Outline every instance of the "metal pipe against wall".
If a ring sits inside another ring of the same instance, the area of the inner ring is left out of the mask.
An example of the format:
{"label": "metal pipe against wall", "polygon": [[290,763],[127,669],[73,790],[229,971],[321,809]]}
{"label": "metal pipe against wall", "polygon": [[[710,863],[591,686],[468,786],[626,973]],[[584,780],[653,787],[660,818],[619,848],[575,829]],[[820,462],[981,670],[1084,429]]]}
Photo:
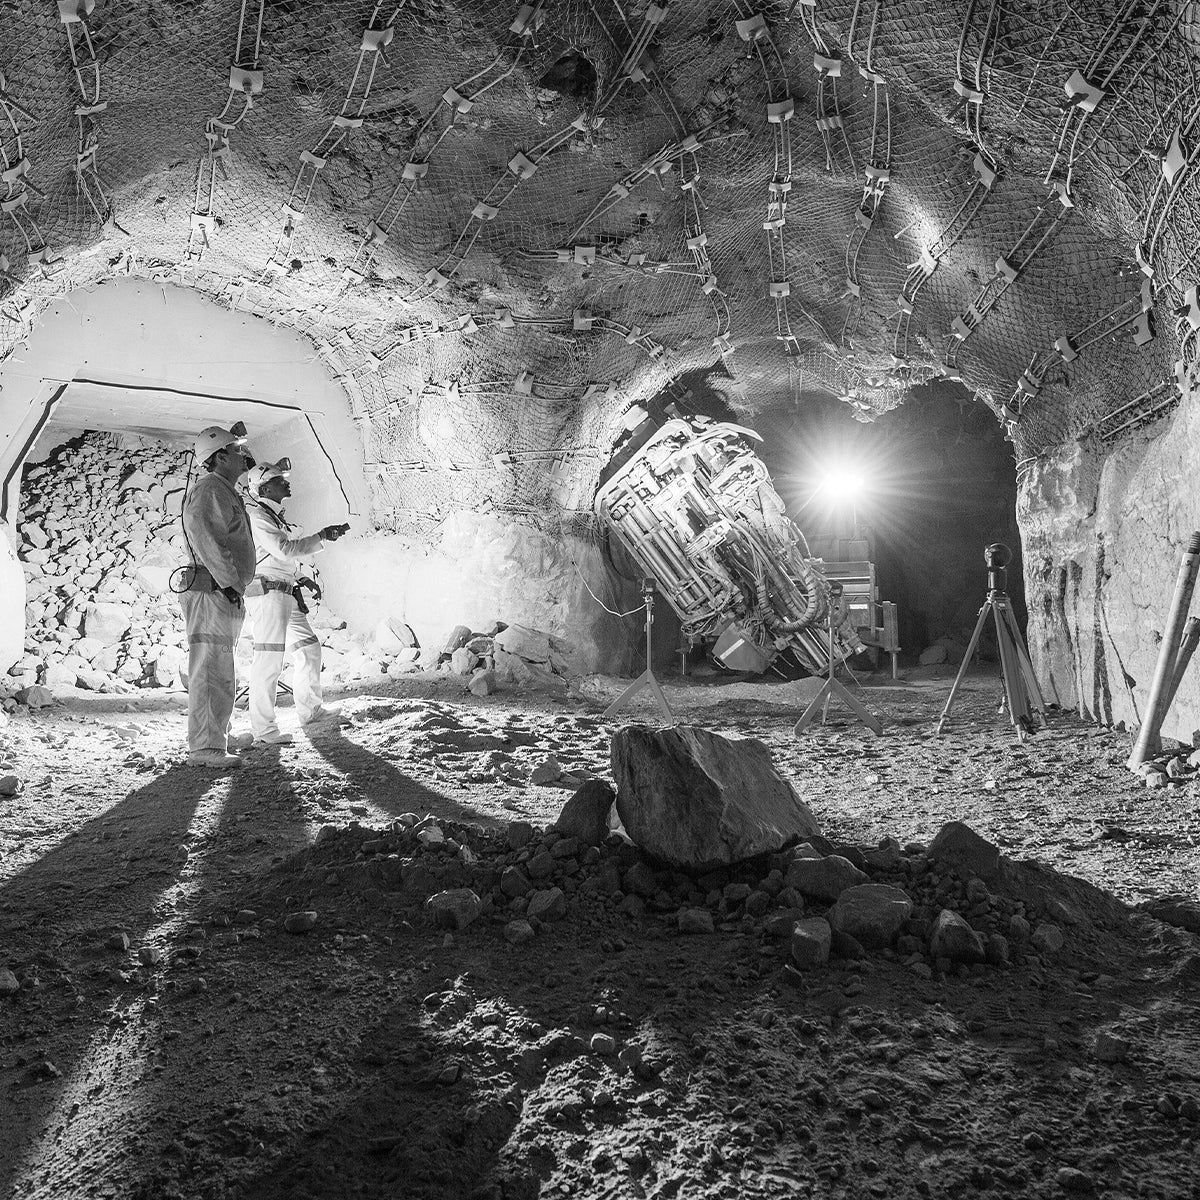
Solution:
{"label": "metal pipe against wall", "polygon": [[1134,770],[1149,757],[1161,749],[1160,729],[1170,702],[1170,690],[1181,648],[1182,637],[1200,565],[1200,530],[1192,533],[1187,549],[1182,557],[1144,717],[1140,727],[1138,737],[1127,763],[1129,769]]}
{"label": "metal pipe against wall", "polygon": [[1200,618],[1188,617],[1173,671],[1173,675],[1168,695],[1163,706],[1163,718],[1169,712],[1185,672],[1200,642]]}

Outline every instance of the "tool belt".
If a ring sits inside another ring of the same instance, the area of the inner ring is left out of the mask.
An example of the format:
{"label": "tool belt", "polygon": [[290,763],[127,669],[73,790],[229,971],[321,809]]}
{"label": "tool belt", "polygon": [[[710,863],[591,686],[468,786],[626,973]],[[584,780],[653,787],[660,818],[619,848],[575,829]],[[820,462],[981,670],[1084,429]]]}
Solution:
{"label": "tool belt", "polygon": [[267,578],[257,574],[247,588],[246,595],[252,598],[276,591],[290,594],[296,602],[299,612],[306,615],[309,611],[298,583],[292,583]]}
{"label": "tool belt", "polygon": [[179,590],[184,591],[216,592],[221,590],[210,572],[203,565],[196,563],[190,563],[181,568],[182,577],[180,581],[184,586]]}

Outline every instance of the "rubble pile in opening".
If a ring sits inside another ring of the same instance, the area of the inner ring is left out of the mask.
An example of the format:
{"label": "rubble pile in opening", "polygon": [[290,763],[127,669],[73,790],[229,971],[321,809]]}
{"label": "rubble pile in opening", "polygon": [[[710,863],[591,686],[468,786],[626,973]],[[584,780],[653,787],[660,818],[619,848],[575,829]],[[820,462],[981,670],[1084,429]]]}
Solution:
{"label": "rubble pile in opening", "polygon": [[94,432],[63,444],[47,460],[26,469],[23,484],[20,558],[27,578],[27,637],[24,657],[10,673],[21,686],[33,683],[111,691],[137,684],[177,687],[185,660],[183,619],[169,583],[171,572],[186,556],[178,519],[187,479],[187,457],[158,443]]}

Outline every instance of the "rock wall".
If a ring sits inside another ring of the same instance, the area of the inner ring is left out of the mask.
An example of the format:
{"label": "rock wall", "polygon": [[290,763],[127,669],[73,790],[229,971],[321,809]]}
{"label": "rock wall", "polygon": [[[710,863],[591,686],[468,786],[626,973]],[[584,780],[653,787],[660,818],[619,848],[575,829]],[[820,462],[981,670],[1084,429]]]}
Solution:
{"label": "rock wall", "polygon": [[[1200,526],[1200,504],[1192,478],[1198,438],[1195,391],[1173,417],[1127,439],[1110,452],[1102,446],[1074,441],[1028,466],[1019,480],[1018,513],[1024,544],[1030,651],[1047,701],[1074,708],[1102,723],[1137,727],[1144,712],[1182,554],[1191,532]],[[1188,743],[1200,732],[1200,683],[1194,666],[1185,677],[1162,732]]]}

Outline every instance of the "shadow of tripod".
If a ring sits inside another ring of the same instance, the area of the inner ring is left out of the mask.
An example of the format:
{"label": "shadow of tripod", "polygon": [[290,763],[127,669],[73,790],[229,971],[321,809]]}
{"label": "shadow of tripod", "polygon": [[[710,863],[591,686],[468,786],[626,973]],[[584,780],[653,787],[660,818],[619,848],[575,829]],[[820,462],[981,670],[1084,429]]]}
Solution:
{"label": "shadow of tripod", "polygon": [[985,548],[984,557],[988,570],[988,595],[979,612],[975,628],[944,708],[935,726],[935,733],[942,733],[959,688],[975,653],[990,612],[994,621],[1004,684],[1004,701],[1020,741],[1046,726],[1045,704],[1006,589],[1006,569],[1012,557],[1011,551],[1005,544],[993,543]]}

